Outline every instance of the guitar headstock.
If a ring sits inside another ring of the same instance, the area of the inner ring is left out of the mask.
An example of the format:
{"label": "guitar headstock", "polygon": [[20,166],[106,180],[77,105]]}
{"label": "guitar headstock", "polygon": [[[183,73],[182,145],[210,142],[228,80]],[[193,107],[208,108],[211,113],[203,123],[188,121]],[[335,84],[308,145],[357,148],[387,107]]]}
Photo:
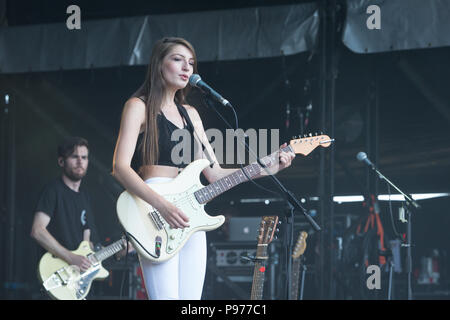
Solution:
{"label": "guitar headstock", "polygon": [[302,137],[294,137],[295,139],[290,140],[289,144],[293,150],[297,154],[307,155],[310,153],[318,146],[326,147],[330,146],[334,139],[331,139],[329,136],[321,134],[322,135],[314,135],[314,136],[310,133],[309,135],[305,135]]}
{"label": "guitar headstock", "polygon": [[300,234],[294,249],[293,252],[292,256],[295,260],[296,259],[300,258],[301,255],[303,255],[306,249],[306,239],[308,235],[307,232],[303,231]]}
{"label": "guitar headstock", "polygon": [[277,229],[276,227],[278,223],[278,216],[263,216],[261,221],[257,239],[258,241],[258,245],[263,244],[269,244],[273,239],[275,232]]}

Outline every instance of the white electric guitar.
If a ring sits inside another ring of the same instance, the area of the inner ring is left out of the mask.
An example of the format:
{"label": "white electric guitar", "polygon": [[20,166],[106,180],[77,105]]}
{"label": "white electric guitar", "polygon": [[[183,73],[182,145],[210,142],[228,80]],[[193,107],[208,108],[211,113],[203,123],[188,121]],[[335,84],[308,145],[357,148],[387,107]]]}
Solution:
{"label": "white electric guitar", "polygon": [[[243,170],[239,170],[206,186],[202,185],[200,181],[200,174],[210,163],[205,158],[191,162],[174,180],[164,183],[148,185],[150,188],[165,198],[184,212],[189,217],[189,227],[182,229],[172,229],[156,209],[138,197],[125,190],[119,197],[117,203],[117,212],[119,221],[125,230],[137,252],[146,258],[156,263],[168,260],[180,250],[192,234],[201,230],[208,231],[216,229],[224,223],[225,219],[223,215],[209,216],[204,210],[205,204],[217,196],[239,184],[248,181],[248,177],[252,178],[260,174],[264,169],[257,163],[246,166]],[[335,140],[325,135],[318,135],[314,136],[310,135],[302,138],[291,140],[288,146],[281,150],[306,155],[313,151],[317,146],[327,147]],[[261,159],[262,164],[269,168],[279,163],[279,150]]]}

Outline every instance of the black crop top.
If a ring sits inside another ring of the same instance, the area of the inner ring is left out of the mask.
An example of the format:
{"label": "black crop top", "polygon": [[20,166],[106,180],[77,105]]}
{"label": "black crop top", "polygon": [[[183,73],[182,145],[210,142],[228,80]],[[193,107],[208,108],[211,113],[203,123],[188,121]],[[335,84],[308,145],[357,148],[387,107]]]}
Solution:
{"label": "black crop top", "polygon": [[[192,123],[186,110],[183,106],[176,104],[179,112],[183,119],[186,123],[183,128],[189,132],[191,155],[187,162],[183,161],[183,148],[181,148],[180,152],[176,154],[177,158],[174,163],[171,156],[172,150],[177,144],[185,142],[183,140],[184,135],[179,138],[179,141],[172,141],[171,138],[173,132],[177,129],[181,129],[165,117],[163,113],[157,115],[157,121],[159,136],[158,142],[159,156],[157,163],[157,165],[161,165],[182,168],[186,167],[190,162],[194,160],[194,149],[193,128]],[[131,166],[137,173],[139,169],[143,164],[143,156],[142,152],[144,131],[139,134],[136,146],[136,149],[132,159]],[[143,101],[145,100],[139,98]]]}

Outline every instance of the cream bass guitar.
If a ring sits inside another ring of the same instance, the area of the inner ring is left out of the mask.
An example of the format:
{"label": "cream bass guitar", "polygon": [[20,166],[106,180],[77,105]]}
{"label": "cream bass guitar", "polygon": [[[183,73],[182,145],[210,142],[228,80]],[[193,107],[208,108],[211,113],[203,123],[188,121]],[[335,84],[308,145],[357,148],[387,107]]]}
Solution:
{"label": "cream bass guitar", "polygon": [[[119,221],[137,252],[146,258],[156,263],[168,260],[180,250],[192,234],[201,230],[208,231],[213,230],[221,226],[225,220],[223,215],[213,216],[207,215],[204,209],[205,204],[226,191],[260,174],[264,169],[257,163],[251,164],[237,171],[206,186],[202,185],[200,181],[200,174],[210,163],[205,158],[191,162],[175,179],[168,182],[150,185],[148,186],[183,211],[189,217],[189,227],[182,229],[172,229],[156,209],[138,197],[126,191],[119,196],[116,207]],[[305,136],[306,137],[291,140],[289,144],[281,150],[292,153],[307,155],[319,146],[327,147],[335,140],[325,135]],[[261,163],[269,168],[279,163],[278,151],[261,159]]]}
{"label": "cream bass guitar", "polygon": [[73,254],[82,255],[88,258],[92,265],[88,270],[81,272],[79,267],[71,265],[48,252],[43,255],[39,263],[38,270],[38,277],[47,293],[51,298],[59,300],[81,300],[85,299],[89,292],[93,280],[101,280],[107,278],[110,273],[102,266],[101,262],[118,252],[126,247],[126,239],[122,239],[96,252],[91,251],[89,242],[82,241],[77,250],[73,251]]}

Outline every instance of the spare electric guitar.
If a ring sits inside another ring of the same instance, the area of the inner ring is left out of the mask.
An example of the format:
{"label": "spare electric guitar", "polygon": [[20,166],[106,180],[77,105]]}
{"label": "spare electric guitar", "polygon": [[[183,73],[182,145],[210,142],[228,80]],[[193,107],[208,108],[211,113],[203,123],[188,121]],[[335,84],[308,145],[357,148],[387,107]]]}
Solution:
{"label": "spare electric guitar", "polygon": [[54,299],[61,300],[83,300],[88,294],[93,280],[99,280],[107,278],[110,273],[102,266],[101,262],[126,247],[126,240],[122,239],[96,252],[92,251],[88,241],[82,241],[77,250],[71,252],[75,254],[84,256],[88,258],[92,265],[88,270],[81,272],[79,267],[71,265],[48,252],[43,255],[39,263],[38,270],[38,277],[49,296]]}
{"label": "spare electric guitar", "polygon": [[268,259],[268,246],[273,239],[277,224],[278,224],[278,216],[264,216],[261,221],[260,226],[258,237],[257,251],[256,252],[254,271],[251,294],[251,300],[261,300],[263,296],[263,292],[265,276],[266,268],[266,263]]}
{"label": "spare electric guitar", "polygon": [[292,261],[291,280],[289,294],[289,300],[298,300],[299,294],[299,283],[300,267],[302,263],[301,259],[306,249],[306,239],[308,235],[304,230],[300,234],[292,254]]}
{"label": "spare electric guitar", "polygon": [[[203,169],[210,165],[209,160],[201,159],[192,162],[174,179],[168,182],[149,185],[149,187],[183,211],[189,217],[189,227],[181,229],[172,229],[156,209],[138,197],[125,190],[119,197],[116,205],[119,222],[125,230],[134,247],[139,254],[156,263],[166,261],[178,252],[194,232],[202,230],[207,231],[213,230],[221,226],[225,220],[224,215],[210,216],[204,211],[205,204],[226,191],[259,175],[264,169],[257,163],[251,164],[206,186],[202,185],[200,181],[200,175]],[[299,154],[307,155],[319,146],[328,147],[334,140],[325,135],[309,136],[291,140],[288,146],[284,147],[283,151],[289,151]],[[269,168],[279,163],[279,150],[261,159],[263,165]]]}

